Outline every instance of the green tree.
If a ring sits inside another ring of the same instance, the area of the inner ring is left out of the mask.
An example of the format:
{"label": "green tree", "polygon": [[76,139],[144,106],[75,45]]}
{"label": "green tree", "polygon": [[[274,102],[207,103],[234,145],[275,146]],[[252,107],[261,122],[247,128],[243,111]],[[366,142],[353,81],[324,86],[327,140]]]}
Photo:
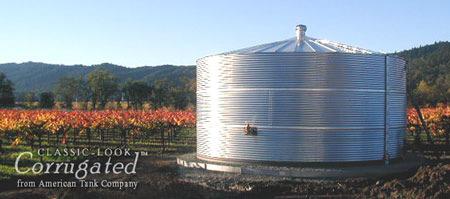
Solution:
{"label": "green tree", "polygon": [[421,121],[422,127],[425,132],[427,137],[427,141],[430,143],[434,143],[433,142],[430,131],[427,127],[427,124],[425,120],[421,111],[421,106],[427,102],[434,98],[433,92],[434,93],[433,89],[429,84],[422,80],[423,81],[420,81],[416,88],[410,89],[409,92],[409,98],[408,98],[410,102],[413,106],[417,113],[420,121]]}
{"label": "green tree", "polygon": [[146,101],[149,96],[149,94],[151,91],[151,87],[146,84],[146,83],[142,81],[138,81],[128,80],[128,81],[124,83],[122,92],[124,93],[124,96],[129,106],[131,102],[131,106],[135,109],[142,108],[143,103]]}
{"label": "green tree", "polygon": [[30,91],[31,92],[26,92],[24,96],[24,100],[27,106],[31,108],[33,108],[34,104],[35,101],[36,103],[37,99],[36,94],[34,92]]}
{"label": "green tree", "polygon": [[2,73],[0,71],[0,107],[9,107],[14,106],[15,102],[15,98],[13,92],[14,90],[12,82],[6,78],[6,76]]}
{"label": "green tree", "polygon": [[166,79],[159,79],[154,81],[152,89],[151,102],[153,108],[168,107],[173,107],[177,109],[184,109],[190,106],[195,106],[196,100],[196,83],[195,79],[190,78],[186,77],[179,77],[181,83],[178,85],[174,84],[173,82]]}
{"label": "green tree", "polygon": [[442,102],[446,105],[449,101],[450,97],[450,73],[445,75],[440,75],[436,80],[436,88],[435,88],[438,101]]}
{"label": "green tree", "polygon": [[166,107],[173,105],[174,100],[174,96],[172,94],[171,96],[171,91],[174,86],[170,82],[165,79],[159,79],[154,82],[154,83],[152,91],[151,102],[153,108],[157,108]]}
{"label": "green tree", "polygon": [[97,69],[88,74],[88,83],[90,91],[91,91],[92,97],[91,97],[94,110],[96,108],[96,104],[99,103],[99,108],[101,109],[105,108],[106,105],[110,97],[112,97],[117,90],[118,86],[117,81],[117,79],[113,74],[106,70],[102,69]]}
{"label": "green tree", "polygon": [[83,110],[87,110],[88,108],[89,101],[92,95],[92,94],[87,83],[83,78],[84,77],[80,77],[77,79],[76,88],[76,92],[77,90],[75,97],[76,95],[75,100],[76,102],[80,103]]}
{"label": "green tree", "polygon": [[40,108],[49,109],[53,108],[53,107],[55,104],[54,94],[51,92],[41,92],[39,96],[39,106]]}
{"label": "green tree", "polygon": [[413,91],[412,98],[411,100],[413,100],[415,104],[421,105],[425,105],[432,100],[436,98],[434,88],[427,83],[427,82],[423,80],[421,81],[420,81],[418,85]]}
{"label": "green tree", "polygon": [[64,107],[68,109],[72,109],[73,103],[77,99],[85,97],[86,94],[84,93],[86,89],[86,84],[82,78],[80,76],[79,78],[75,77],[63,77],[58,80],[58,81],[55,88],[55,92],[59,98],[63,101],[64,105]]}
{"label": "green tree", "polygon": [[127,109],[131,107],[130,98],[130,93],[129,91],[131,86],[133,82],[133,80],[132,79],[128,79],[121,85],[122,97],[123,97],[127,104]]}
{"label": "green tree", "polygon": [[[438,103],[442,103],[447,104],[449,99],[450,79],[450,42],[439,42],[434,44],[411,49],[396,54],[404,58],[407,62],[407,74],[408,98],[410,103],[414,102],[419,106],[425,106],[429,105],[434,106]],[[417,90],[419,86],[422,86],[421,91]],[[420,97],[420,99],[414,99],[412,98]]]}
{"label": "green tree", "polygon": [[183,87],[182,88],[184,99],[184,106],[181,106],[181,109],[184,109],[189,106],[190,107],[195,107],[196,103],[196,79],[194,78],[182,77],[181,79]]}
{"label": "green tree", "polygon": [[184,109],[187,107],[188,103],[188,98],[187,100],[188,94],[184,88],[171,88],[170,91],[170,95],[171,95],[173,99],[172,106],[176,108],[177,109]]}

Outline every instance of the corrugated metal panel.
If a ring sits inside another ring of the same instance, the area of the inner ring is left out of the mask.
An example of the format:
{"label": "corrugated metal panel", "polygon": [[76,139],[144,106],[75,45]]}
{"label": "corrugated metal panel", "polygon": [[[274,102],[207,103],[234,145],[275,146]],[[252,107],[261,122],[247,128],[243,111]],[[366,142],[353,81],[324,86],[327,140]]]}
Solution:
{"label": "corrugated metal panel", "polygon": [[388,70],[387,77],[388,83],[387,90],[388,90],[387,94],[388,104],[387,112],[388,123],[387,125],[389,129],[388,134],[388,153],[390,157],[397,157],[399,156],[404,143],[404,136],[406,125],[406,111],[407,107],[406,100],[406,74],[405,61],[397,57],[387,56],[386,58],[386,62]]}
{"label": "corrugated metal panel", "polygon": [[[405,106],[404,93],[404,81],[397,78],[404,78],[404,63],[401,59],[377,54],[325,53],[269,53],[260,52],[256,53],[223,54],[199,59],[197,65],[197,154],[201,158],[240,160],[318,162],[383,160],[384,150],[385,108],[389,111],[387,120],[390,126],[387,133],[388,151],[391,158],[397,156],[403,140]],[[258,136],[244,136],[244,127],[247,122],[258,128]],[[387,96],[388,106],[385,106],[385,63],[388,63],[388,91]]]}

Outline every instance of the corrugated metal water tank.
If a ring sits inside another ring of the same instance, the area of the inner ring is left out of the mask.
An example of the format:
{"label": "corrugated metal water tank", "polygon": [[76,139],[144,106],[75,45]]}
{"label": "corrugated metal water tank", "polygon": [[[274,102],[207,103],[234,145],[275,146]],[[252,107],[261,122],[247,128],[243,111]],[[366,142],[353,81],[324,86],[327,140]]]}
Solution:
{"label": "corrugated metal water tank", "polygon": [[305,36],[306,26],[297,25],[295,38],[202,58],[197,61],[197,158],[211,161],[259,161],[282,162],[338,162],[384,160],[398,157],[403,144],[405,125],[406,96],[405,79],[405,62],[400,58],[332,41],[317,39]]}

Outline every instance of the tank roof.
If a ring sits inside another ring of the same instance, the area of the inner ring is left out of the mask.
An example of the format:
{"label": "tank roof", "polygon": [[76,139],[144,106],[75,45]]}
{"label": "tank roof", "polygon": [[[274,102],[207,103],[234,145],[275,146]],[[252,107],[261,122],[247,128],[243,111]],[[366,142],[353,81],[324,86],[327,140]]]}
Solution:
{"label": "tank roof", "polygon": [[245,54],[250,53],[278,53],[301,52],[326,53],[344,53],[367,54],[383,54],[380,52],[378,52],[337,42],[323,39],[318,39],[304,35],[307,29],[305,25],[296,25],[296,37],[291,38],[284,40],[255,46],[241,49],[224,53],[222,54],[241,53]]}

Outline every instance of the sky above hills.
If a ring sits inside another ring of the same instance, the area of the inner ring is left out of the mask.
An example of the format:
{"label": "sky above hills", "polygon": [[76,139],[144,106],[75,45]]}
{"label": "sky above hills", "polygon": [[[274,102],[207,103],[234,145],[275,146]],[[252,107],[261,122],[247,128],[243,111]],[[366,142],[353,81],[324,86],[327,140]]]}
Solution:
{"label": "sky above hills", "polygon": [[196,59],[208,55],[255,45],[294,37],[294,29],[296,24],[300,23],[308,25],[307,35],[312,37],[333,40],[377,51],[394,52],[440,41],[450,40],[450,1],[440,0],[420,1],[416,0],[402,1],[359,1],[355,0],[333,1],[274,0],[242,1],[237,0],[217,1],[132,1],[104,0],[52,1],[48,0],[34,1],[17,0],[19,1],[0,1],[0,63],[35,61],[59,64],[83,64],[88,65],[107,62],[132,67],[136,66],[169,64],[186,65],[194,64]]}

